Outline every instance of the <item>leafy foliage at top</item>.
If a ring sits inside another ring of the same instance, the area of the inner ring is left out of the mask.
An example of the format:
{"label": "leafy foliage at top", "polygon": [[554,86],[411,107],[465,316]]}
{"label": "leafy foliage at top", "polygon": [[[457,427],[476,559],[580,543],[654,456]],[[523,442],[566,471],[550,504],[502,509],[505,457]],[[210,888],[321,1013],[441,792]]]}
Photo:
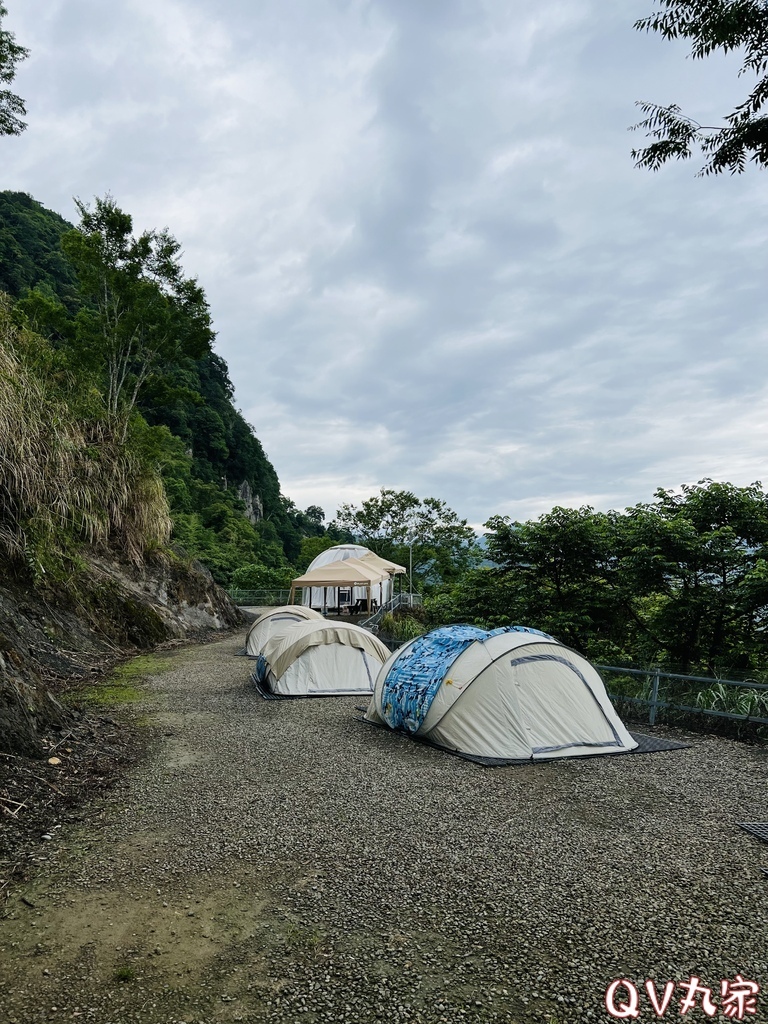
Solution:
{"label": "leafy foliage at top", "polygon": [[73,314],[81,303],[76,272],[60,248],[62,236],[72,229],[72,225],[52,211],[47,210],[29,195],[18,192],[0,192],[0,290],[17,299],[30,289],[36,288],[50,299],[62,304]]}
{"label": "leafy foliage at top", "polygon": [[683,38],[692,40],[691,56],[701,59],[719,50],[725,53],[741,49],[744,54],[740,75],[752,72],[760,77],[744,101],[725,117],[723,126],[705,126],[682,112],[679,106],[642,102],[638,104],[645,117],[634,129],[643,129],[653,141],[649,146],[631,151],[637,166],[657,170],[670,159],[688,159],[697,146],[706,159],[699,175],[717,174],[727,169],[736,174],[745,170],[747,158],[763,168],[768,164],[768,115],[762,113],[768,94],[768,5],[765,0],[657,0],[659,10],[635,23],[637,30],[657,32],[667,39]]}
{"label": "leafy foliage at top", "polygon": [[62,236],[62,248],[75,268],[86,303],[76,318],[74,339],[80,364],[102,370],[108,415],[114,420],[127,421],[149,376],[188,357],[200,358],[210,352],[213,337],[207,300],[196,280],[183,277],[180,261],[180,243],[166,231],[146,231],[134,238],[132,218],[119,209],[112,198],[96,199],[93,209],[79,201],[75,201],[81,217],[79,228]]}
{"label": "leafy foliage at top", "polygon": [[[28,50],[16,43],[14,34],[2,28],[2,19],[7,16],[7,8],[0,2],[0,83],[4,86],[10,85],[15,77],[17,65],[28,56]],[[26,113],[25,105],[21,98],[6,88],[0,88],[0,135],[20,135],[27,125],[21,119]]]}

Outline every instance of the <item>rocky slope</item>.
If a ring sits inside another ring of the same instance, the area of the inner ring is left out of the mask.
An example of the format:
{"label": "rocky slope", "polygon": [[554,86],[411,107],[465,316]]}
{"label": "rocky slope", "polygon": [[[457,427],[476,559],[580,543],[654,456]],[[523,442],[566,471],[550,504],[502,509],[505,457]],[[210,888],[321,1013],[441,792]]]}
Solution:
{"label": "rocky slope", "polygon": [[158,564],[138,568],[102,559],[90,559],[85,570],[67,584],[42,590],[22,580],[7,578],[0,582],[0,752],[42,756],[42,737],[47,731],[65,724],[72,713],[55,697],[63,689],[99,673],[120,656],[132,650],[146,650],[166,640],[234,626],[241,620],[240,613],[202,565],[164,557]]}

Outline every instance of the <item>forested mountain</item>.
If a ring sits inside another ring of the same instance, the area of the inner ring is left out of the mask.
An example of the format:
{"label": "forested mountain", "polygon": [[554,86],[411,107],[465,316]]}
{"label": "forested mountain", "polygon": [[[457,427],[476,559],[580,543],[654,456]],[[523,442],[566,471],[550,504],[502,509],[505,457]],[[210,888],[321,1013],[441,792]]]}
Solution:
{"label": "forested mountain", "polygon": [[768,497],[758,483],[746,488],[706,480],[677,492],[660,490],[653,501],[618,513],[556,508],[536,522],[518,523],[496,515],[486,523],[489,565],[477,567],[480,556],[471,528],[440,500],[385,489],[358,508],[343,505],[327,530],[318,507],[301,512],[281,493],[278,476],[249,424],[235,407],[226,363],[214,350],[215,335],[204,291],[180,266],[178,242],[165,231],[134,232],[132,221],[109,197],[78,205],[81,222],[74,228],[24,194],[0,193],[0,240],[0,430],[7,442],[0,465],[0,553],[38,586],[70,585],[84,546],[136,563],[191,555],[202,562],[220,583],[245,588],[283,586],[334,540],[356,539],[411,568],[426,593],[429,622],[468,621],[492,627],[518,622],[546,630],[594,660],[614,664],[656,664],[683,674],[768,672]]}
{"label": "forested mountain", "polygon": [[80,302],[76,272],[61,250],[61,237],[73,227],[59,215],[46,209],[26,193],[0,191],[0,290],[17,299],[32,288],[37,288],[51,296],[55,295],[70,311],[76,310]]}
{"label": "forested mountain", "polygon": [[234,391],[224,360],[213,351],[214,333],[204,292],[195,279],[185,278],[179,263],[180,244],[166,232],[147,231],[135,236],[131,219],[108,197],[96,200],[93,208],[79,203],[80,225],[74,227],[24,193],[0,192],[0,291],[11,297],[10,318],[25,334],[17,356],[34,372],[40,373],[78,419],[101,423],[114,442],[123,443],[138,463],[162,475],[176,544],[205,563],[219,583],[228,584],[234,571],[245,563],[259,563],[276,570],[297,560],[303,538],[325,533],[316,509],[303,513],[281,494],[278,477],[254,431],[233,404]]}

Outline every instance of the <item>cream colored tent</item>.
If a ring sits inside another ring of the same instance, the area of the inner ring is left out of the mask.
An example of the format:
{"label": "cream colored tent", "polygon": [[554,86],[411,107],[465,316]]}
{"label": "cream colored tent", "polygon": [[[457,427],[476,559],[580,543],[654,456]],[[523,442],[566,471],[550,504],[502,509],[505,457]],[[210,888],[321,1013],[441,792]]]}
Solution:
{"label": "cream colored tent", "polygon": [[629,751],[638,746],[612,707],[600,675],[589,662],[548,635],[521,627],[509,627],[488,632],[469,625],[442,627],[404,645],[388,658],[378,675],[373,695],[365,719],[403,731],[451,751],[490,761],[537,760]]}
{"label": "cream colored tent", "polygon": [[266,643],[259,657],[254,675],[258,684],[272,694],[280,696],[315,696],[371,694],[377,673],[390,652],[372,633],[351,623],[310,620],[273,635]]}
{"label": "cream colored tent", "polygon": [[[307,573],[323,567],[352,559],[359,560],[375,566],[387,574],[381,581],[380,603],[387,603],[393,595],[392,579],[394,575],[406,572],[405,568],[382,558],[361,545],[346,544],[333,546],[320,553],[308,566]],[[361,601],[367,602],[369,594],[366,585],[357,585],[350,587],[346,582],[339,587],[304,587],[301,604],[319,609],[328,608],[338,608]]]}
{"label": "cream colored tent", "polygon": [[267,640],[276,632],[283,632],[293,626],[311,619],[323,621],[323,616],[318,612],[300,605],[293,605],[267,609],[252,623],[246,637],[245,654],[254,657],[260,653]]}
{"label": "cream colored tent", "polygon": [[322,609],[338,606],[332,602],[338,590],[363,590],[369,611],[373,600],[380,602],[385,599],[382,584],[390,578],[388,572],[354,558],[349,558],[343,561],[333,563],[308,571],[292,582],[289,604],[292,600],[296,589],[303,588],[305,592],[320,592]]}

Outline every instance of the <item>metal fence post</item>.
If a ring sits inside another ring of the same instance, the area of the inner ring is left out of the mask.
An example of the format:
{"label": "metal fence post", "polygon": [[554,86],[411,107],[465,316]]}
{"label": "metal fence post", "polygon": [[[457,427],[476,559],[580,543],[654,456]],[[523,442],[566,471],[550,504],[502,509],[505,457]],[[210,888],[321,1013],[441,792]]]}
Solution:
{"label": "metal fence post", "polygon": [[652,683],[651,699],[649,711],[649,725],[653,727],[655,723],[658,701],[659,681],[660,677],[658,668],[653,674]]}

